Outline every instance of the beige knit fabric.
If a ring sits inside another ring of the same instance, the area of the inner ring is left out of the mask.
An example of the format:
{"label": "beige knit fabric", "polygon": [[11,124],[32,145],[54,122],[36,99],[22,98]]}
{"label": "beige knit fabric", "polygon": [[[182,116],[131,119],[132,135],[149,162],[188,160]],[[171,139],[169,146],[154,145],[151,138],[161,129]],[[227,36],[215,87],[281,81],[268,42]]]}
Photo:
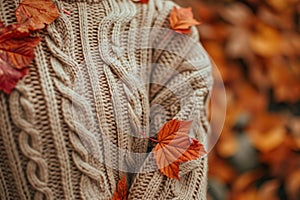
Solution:
{"label": "beige knit fabric", "polygon": [[[206,113],[207,101],[212,82],[208,57],[203,49],[199,49],[198,34],[195,27],[189,37],[194,43],[188,42],[182,36],[160,28],[169,28],[168,16],[174,5],[171,1],[157,0],[150,0],[148,4],[135,3],[130,0],[59,0],[55,2],[60,9],[70,11],[70,15],[62,12],[57,20],[38,34],[43,40],[35,50],[35,59],[30,66],[30,73],[21,81],[10,95],[0,92],[0,192],[1,200],[12,199],[62,199],[107,200],[111,198],[121,177],[127,175],[129,186],[129,200],[174,199],[188,200],[197,199],[206,199],[207,161],[206,157],[180,165],[181,182],[167,178],[156,170],[148,139],[143,138],[138,132],[142,132],[147,135],[152,135],[167,121],[175,117],[182,120],[193,119],[191,134],[205,144],[209,127]],[[18,4],[18,0],[0,0],[0,19],[9,24],[15,22],[14,11]],[[155,32],[148,28],[153,27]]]}

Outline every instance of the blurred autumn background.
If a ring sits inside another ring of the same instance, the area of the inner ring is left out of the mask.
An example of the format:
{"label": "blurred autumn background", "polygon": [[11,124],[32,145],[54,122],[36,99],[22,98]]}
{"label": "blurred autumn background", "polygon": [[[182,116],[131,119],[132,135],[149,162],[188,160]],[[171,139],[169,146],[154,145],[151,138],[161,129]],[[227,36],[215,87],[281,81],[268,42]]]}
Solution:
{"label": "blurred autumn background", "polygon": [[[224,127],[217,143],[209,154],[209,184],[208,188],[209,200],[300,200],[300,33],[300,2],[296,0],[246,0],[242,1],[224,0],[174,0],[183,7],[192,7],[195,18],[202,22],[199,28],[201,42],[212,58],[221,74],[226,90],[227,111]],[[215,82],[223,82],[216,75]]]}

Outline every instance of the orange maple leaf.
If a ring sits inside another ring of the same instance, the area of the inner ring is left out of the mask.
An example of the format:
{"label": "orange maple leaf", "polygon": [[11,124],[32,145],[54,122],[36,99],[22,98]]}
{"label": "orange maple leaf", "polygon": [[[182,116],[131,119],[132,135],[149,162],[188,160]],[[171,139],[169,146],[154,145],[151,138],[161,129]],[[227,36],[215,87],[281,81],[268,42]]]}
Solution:
{"label": "orange maple leaf", "polygon": [[192,121],[181,121],[174,119],[165,124],[158,133],[158,141],[157,139],[158,144],[154,148],[154,157],[157,165],[161,173],[165,175],[170,178],[175,178],[180,180],[178,175],[179,171],[179,164],[183,162],[188,162],[186,161],[194,160],[198,158],[206,153],[202,144],[200,144],[198,140],[190,138],[188,134],[190,126],[192,123]]}
{"label": "orange maple leaf", "polygon": [[171,28],[177,32],[180,33],[185,34],[189,34],[191,31],[191,26],[200,24],[201,23],[194,19],[193,15],[192,10],[189,6],[189,8],[180,8],[178,9],[174,6],[169,18]]}
{"label": "orange maple leaf", "polygon": [[28,24],[29,30],[39,30],[44,28],[45,24],[49,24],[53,22],[59,15],[58,9],[57,8],[54,3],[50,0],[22,0],[19,4],[19,5],[15,12],[17,20],[20,23],[24,23]]}
{"label": "orange maple leaf", "polygon": [[39,44],[40,38],[36,37],[30,37],[28,32],[23,31],[22,25],[18,24],[12,24],[14,25],[5,26],[0,20],[0,90],[4,91],[5,93],[9,94],[13,88],[14,88],[18,81],[20,79],[26,75],[28,71],[27,67],[34,57],[34,47]]}
{"label": "orange maple leaf", "polygon": [[111,200],[127,200],[127,185],[126,176],[122,176],[124,177],[120,180],[119,181],[117,185],[117,188]]}

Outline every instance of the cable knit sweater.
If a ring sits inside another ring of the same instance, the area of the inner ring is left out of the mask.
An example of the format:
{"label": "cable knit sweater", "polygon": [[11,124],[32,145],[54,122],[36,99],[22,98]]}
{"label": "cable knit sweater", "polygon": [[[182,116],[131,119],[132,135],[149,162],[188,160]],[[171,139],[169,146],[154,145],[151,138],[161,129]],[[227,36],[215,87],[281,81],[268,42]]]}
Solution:
{"label": "cable knit sweater", "polygon": [[[190,35],[181,35],[170,30],[168,17],[174,5],[171,1],[159,0],[150,0],[148,4],[137,3],[131,0],[58,0],[54,2],[61,11],[60,17],[38,34],[43,40],[35,50],[35,59],[30,65],[29,74],[19,82],[10,95],[0,92],[0,192],[1,200],[12,199],[59,199],[110,200],[121,177],[127,176],[130,200],[173,199],[189,200],[196,199],[206,199],[207,160],[206,156],[180,165],[180,181],[165,177],[156,169],[150,141],[139,133],[154,136],[162,125],[173,118],[184,120],[194,120],[189,134],[205,144],[209,127],[206,110],[209,93],[212,83],[209,59],[199,43],[197,30],[194,26]],[[6,25],[15,22],[14,11],[18,4],[18,0],[0,0],[0,18]],[[70,11],[69,15],[62,10]]]}

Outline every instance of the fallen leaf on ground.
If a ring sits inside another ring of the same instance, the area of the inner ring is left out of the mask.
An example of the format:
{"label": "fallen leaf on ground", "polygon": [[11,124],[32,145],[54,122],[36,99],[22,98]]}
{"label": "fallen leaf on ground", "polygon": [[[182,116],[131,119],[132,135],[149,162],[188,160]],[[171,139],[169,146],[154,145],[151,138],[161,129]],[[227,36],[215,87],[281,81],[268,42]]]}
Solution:
{"label": "fallen leaf on ground", "polygon": [[273,27],[263,23],[258,23],[256,26],[256,32],[251,35],[249,42],[252,49],[256,54],[265,57],[269,57],[277,55],[280,53],[280,47],[282,40],[281,36],[279,31]]}
{"label": "fallen leaf on ground", "polygon": [[300,95],[300,80],[296,73],[294,72],[290,66],[290,63],[287,62],[283,59],[273,59],[268,62],[268,73],[269,79],[273,87],[274,93],[274,97],[277,102],[289,102],[294,103],[298,101],[299,101]]}
{"label": "fallen leaf on ground", "polygon": [[221,157],[227,158],[232,156],[236,154],[239,148],[239,145],[237,139],[234,135],[234,133],[226,128],[225,127],[222,131],[222,133],[218,142],[218,146],[216,146],[217,150]]}
{"label": "fallen leaf on ground", "polygon": [[270,199],[275,200],[279,200],[279,198],[277,194],[276,193],[278,190],[280,186],[280,184],[279,180],[274,179],[276,180],[271,180],[267,182],[260,187],[258,191],[258,195],[257,199],[260,200]]}
{"label": "fallen leaf on ground", "polygon": [[291,173],[287,178],[286,184],[286,188],[290,195],[291,195],[290,198],[292,200],[297,200],[299,198],[300,194],[300,170],[298,169]]}
{"label": "fallen leaf on ground", "polygon": [[274,149],[283,143],[286,137],[286,132],[282,118],[279,116],[266,113],[259,113],[261,114],[251,121],[247,129],[247,133],[248,133],[254,146],[259,150],[262,152],[266,152],[270,151]]}
{"label": "fallen leaf on ground", "polygon": [[216,166],[214,167],[210,167],[209,171],[210,177],[216,177],[223,182],[228,183],[226,184],[231,184],[236,177],[237,175],[237,173],[233,167],[223,160],[220,156],[216,155],[216,153],[217,152],[213,151],[209,153],[208,165],[211,166]]}

